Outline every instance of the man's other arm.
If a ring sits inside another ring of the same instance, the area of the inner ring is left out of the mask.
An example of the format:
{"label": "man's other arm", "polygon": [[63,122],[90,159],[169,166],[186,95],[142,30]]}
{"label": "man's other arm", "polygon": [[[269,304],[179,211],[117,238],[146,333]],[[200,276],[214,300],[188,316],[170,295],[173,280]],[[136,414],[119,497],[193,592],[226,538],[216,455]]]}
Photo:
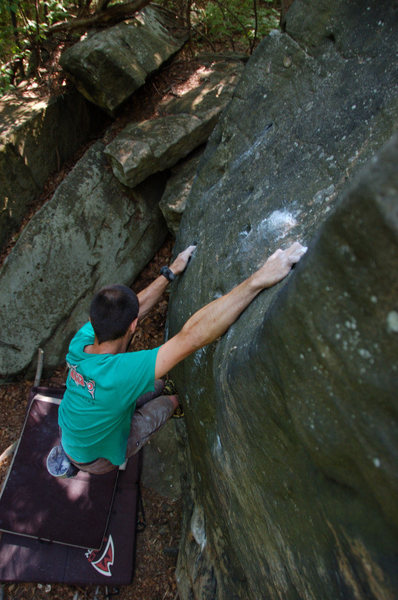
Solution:
{"label": "man's other arm", "polygon": [[[157,303],[166,289],[169,282],[165,276],[161,275],[143,290],[137,294],[137,296],[139,303],[139,311],[138,318],[139,320],[146,316]],[[185,269],[192,254],[196,247],[192,245],[181,252],[169,267],[172,272],[176,275],[181,274]]]}
{"label": "man's other arm", "polygon": [[160,378],[170,371],[175,365],[200,348],[212,342],[225,333],[245,309],[263,289],[271,287],[286,277],[293,265],[299,261],[307,249],[297,242],[296,242],[285,251],[279,249],[267,259],[263,266],[247,279],[223,296],[205,306],[194,314],[185,324],[179,333],[166,342],[159,350],[157,357],[155,371],[155,377]]}

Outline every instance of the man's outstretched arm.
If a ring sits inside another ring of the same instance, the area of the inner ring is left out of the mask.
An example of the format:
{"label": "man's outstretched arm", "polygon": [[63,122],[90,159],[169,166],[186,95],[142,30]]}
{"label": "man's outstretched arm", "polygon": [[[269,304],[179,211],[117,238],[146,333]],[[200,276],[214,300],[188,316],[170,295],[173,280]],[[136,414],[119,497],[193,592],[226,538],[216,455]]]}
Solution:
{"label": "man's outstretched arm", "polygon": [[[138,319],[141,319],[146,316],[153,307],[157,304],[165,290],[169,282],[165,276],[161,275],[143,290],[137,294],[139,305],[139,310]],[[181,274],[185,269],[192,254],[196,247],[193,244],[181,252],[169,267],[172,272],[176,275]]]}
{"label": "man's outstretched arm", "polygon": [[278,250],[269,257],[265,264],[252,275],[225,295],[210,303],[198,311],[186,322],[181,331],[163,345],[158,352],[155,370],[155,377],[158,378],[163,376],[182,360],[200,348],[212,342],[226,332],[244,310],[263,289],[271,287],[283,279],[290,271],[293,265],[298,262],[306,251],[305,247],[297,242],[284,251]]}

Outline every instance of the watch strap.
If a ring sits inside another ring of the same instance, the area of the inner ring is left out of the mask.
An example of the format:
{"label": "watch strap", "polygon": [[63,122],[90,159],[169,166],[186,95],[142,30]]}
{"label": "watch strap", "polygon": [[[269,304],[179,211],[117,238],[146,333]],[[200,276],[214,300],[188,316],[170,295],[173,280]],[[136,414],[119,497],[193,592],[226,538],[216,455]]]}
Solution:
{"label": "watch strap", "polygon": [[162,275],[171,282],[176,278],[176,275],[172,272],[168,266],[163,266],[160,270],[160,274]]}

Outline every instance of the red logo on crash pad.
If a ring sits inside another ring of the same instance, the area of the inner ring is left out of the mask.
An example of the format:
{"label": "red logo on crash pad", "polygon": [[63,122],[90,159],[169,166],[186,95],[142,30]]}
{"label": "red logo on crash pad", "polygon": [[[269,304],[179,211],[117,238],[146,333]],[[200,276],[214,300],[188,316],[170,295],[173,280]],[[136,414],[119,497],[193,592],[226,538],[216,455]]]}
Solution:
{"label": "red logo on crash pad", "polygon": [[88,560],[91,564],[97,571],[103,575],[108,577],[112,575],[110,568],[114,563],[114,545],[113,540],[111,535],[109,535],[109,538],[105,538],[106,545],[104,551],[100,550],[92,550],[88,549],[85,555]]}

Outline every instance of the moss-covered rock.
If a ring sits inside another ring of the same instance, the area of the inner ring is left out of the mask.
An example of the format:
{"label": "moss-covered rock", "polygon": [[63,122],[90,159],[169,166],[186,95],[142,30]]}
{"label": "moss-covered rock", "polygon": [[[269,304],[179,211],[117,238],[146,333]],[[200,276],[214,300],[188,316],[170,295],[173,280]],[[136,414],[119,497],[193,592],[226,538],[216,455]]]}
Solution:
{"label": "moss-covered rock", "polygon": [[1,125],[0,130],[0,183],[2,195],[0,201],[0,248],[4,245],[13,233],[18,230],[32,203],[40,192],[46,179],[61,167],[91,135],[99,127],[101,120],[98,109],[94,110],[78,92],[70,92],[50,99],[42,99],[23,95],[18,102],[4,97],[0,102]]}
{"label": "moss-covered rock", "polygon": [[145,7],[135,18],[91,35],[69,48],[62,54],[60,62],[79,90],[86,98],[111,114],[140,87],[144,84],[147,77],[156,70],[169,58],[179,50],[186,40],[186,36],[174,37],[166,25],[168,20],[164,12],[154,7]]}
{"label": "moss-covered rock", "polygon": [[27,370],[40,346],[45,350],[45,367],[53,367],[63,363],[68,344],[73,334],[88,318],[88,307],[93,293],[102,286],[111,283],[130,284],[149,261],[165,239],[167,228],[158,204],[164,189],[165,179],[162,175],[149,180],[135,190],[125,188],[113,177],[103,153],[104,145],[99,141],[91,147],[58,188],[52,199],[37,213],[24,230],[0,272],[0,373],[3,378],[10,378]]}

